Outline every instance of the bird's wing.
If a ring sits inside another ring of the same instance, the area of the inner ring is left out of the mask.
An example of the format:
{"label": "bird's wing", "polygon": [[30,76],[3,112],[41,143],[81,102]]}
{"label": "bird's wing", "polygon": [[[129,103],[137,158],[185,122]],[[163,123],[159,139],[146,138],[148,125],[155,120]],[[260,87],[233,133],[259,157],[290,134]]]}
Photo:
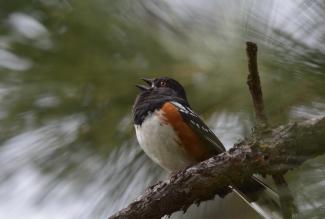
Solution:
{"label": "bird's wing", "polygon": [[[262,180],[254,176],[253,176],[244,184],[237,187],[231,186],[229,187],[246,202],[250,206],[260,215],[265,218],[279,219],[283,218],[282,216],[281,207],[278,194],[269,186],[265,184]],[[214,147],[217,154],[226,151],[223,145],[213,132],[208,128],[198,115],[189,108],[177,102],[173,101],[173,105],[177,107],[178,110],[181,114],[183,119],[192,129],[196,133],[204,138],[204,139],[211,144],[206,146],[210,147]]]}
{"label": "bird's wing", "polygon": [[202,120],[197,114],[188,107],[184,106],[181,104],[177,102],[173,101],[172,104],[177,107],[178,110],[181,114],[184,121],[185,122],[190,126],[192,130],[205,140],[209,145],[214,147],[217,149],[217,153],[221,153],[225,151],[225,148],[221,142],[217,137],[210,129]]}

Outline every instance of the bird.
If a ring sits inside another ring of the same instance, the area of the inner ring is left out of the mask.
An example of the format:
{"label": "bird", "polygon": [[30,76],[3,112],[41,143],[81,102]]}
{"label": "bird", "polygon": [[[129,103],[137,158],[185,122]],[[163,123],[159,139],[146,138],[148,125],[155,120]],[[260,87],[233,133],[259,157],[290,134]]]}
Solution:
{"label": "bird", "polygon": [[[135,85],[140,89],[140,93],[136,97],[133,107],[133,120],[137,139],[140,146],[148,157],[168,172],[175,172],[198,163],[226,151],[225,147],[219,139],[192,108],[189,103],[184,87],[177,80],[163,76],[154,79],[142,78],[146,85]],[[277,193],[260,179],[253,175],[245,185],[237,187],[229,185],[229,187],[234,193],[238,195],[250,206],[258,213],[265,218],[281,218],[281,206],[279,206],[279,198]]]}

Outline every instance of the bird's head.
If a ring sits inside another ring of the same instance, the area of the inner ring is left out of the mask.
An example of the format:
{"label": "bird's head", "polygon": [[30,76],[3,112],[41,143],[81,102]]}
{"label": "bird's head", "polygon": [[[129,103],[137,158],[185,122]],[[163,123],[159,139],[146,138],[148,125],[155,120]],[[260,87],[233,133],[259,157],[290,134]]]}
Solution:
{"label": "bird's head", "polygon": [[141,91],[144,95],[149,95],[168,96],[180,98],[187,100],[185,90],[181,84],[177,81],[171,78],[167,77],[158,77],[160,78],[148,79],[147,78],[141,79],[148,85],[136,85]]}

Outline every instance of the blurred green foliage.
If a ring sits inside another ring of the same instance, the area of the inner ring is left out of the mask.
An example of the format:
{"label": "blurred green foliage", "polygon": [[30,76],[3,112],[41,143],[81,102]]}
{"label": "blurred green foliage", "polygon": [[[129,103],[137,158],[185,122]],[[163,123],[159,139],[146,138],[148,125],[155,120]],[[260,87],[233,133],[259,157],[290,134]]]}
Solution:
{"label": "blurred green foliage", "polygon": [[[131,109],[137,90],[134,85],[143,77],[170,76],[182,82],[187,90],[192,107],[207,119],[212,118],[216,114],[245,115],[239,122],[253,124],[252,106],[246,83],[247,65],[244,42],[251,40],[259,45],[258,59],[267,114],[272,124],[276,125],[317,115],[324,114],[325,83],[325,51],[324,16],[325,6],[322,1],[281,3],[274,1],[205,1],[203,5],[193,2],[111,0],[113,1],[45,0],[24,1],[16,0],[1,0],[0,13],[0,133],[0,140],[5,151],[8,142],[23,133],[38,130],[54,122],[63,123],[72,116],[80,117],[75,137],[70,141],[54,142],[49,153],[42,153],[41,149],[33,157],[25,158],[44,174],[53,174],[54,178],[49,184],[52,190],[66,180],[72,180],[82,190],[94,180],[104,178],[103,186],[94,193],[107,190],[97,206],[90,206],[87,212],[94,212],[98,215],[104,215],[114,208],[107,210],[107,204],[117,200],[129,186],[128,182],[136,179],[143,165],[148,168],[140,187],[134,188],[133,196],[159,176],[160,171],[138,151],[134,138]],[[19,170],[22,166],[17,166],[0,177],[3,179]],[[120,155],[126,156],[127,165],[119,165]],[[95,158],[95,162],[84,168],[87,158]],[[42,190],[44,198],[49,196],[49,190]],[[128,202],[121,202],[114,207],[119,208]],[[244,133],[249,133],[250,125],[246,125]],[[284,11],[289,4],[293,10]],[[111,181],[117,176],[121,177],[115,182]],[[227,121],[221,124],[227,127]],[[104,174],[98,177],[97,172]]]}

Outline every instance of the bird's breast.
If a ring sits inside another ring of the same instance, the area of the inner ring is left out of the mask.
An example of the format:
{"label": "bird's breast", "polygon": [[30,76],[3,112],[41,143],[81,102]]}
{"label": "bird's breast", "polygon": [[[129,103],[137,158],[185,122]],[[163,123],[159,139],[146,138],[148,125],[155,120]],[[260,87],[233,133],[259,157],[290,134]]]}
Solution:
{"label": "bird's breast", "polygon": [[160,110],[154,112],[145,119],[141,125],[135,125],[136,135],[138,140],[141,147],[148,156],[155,162],[165,169],[169,171],[175,171],[183,168],[196,162],[186,151],[184,147],[182,147],[182,142],[175,130],[173,126],[168,122],[168,118],[165,112]]}

